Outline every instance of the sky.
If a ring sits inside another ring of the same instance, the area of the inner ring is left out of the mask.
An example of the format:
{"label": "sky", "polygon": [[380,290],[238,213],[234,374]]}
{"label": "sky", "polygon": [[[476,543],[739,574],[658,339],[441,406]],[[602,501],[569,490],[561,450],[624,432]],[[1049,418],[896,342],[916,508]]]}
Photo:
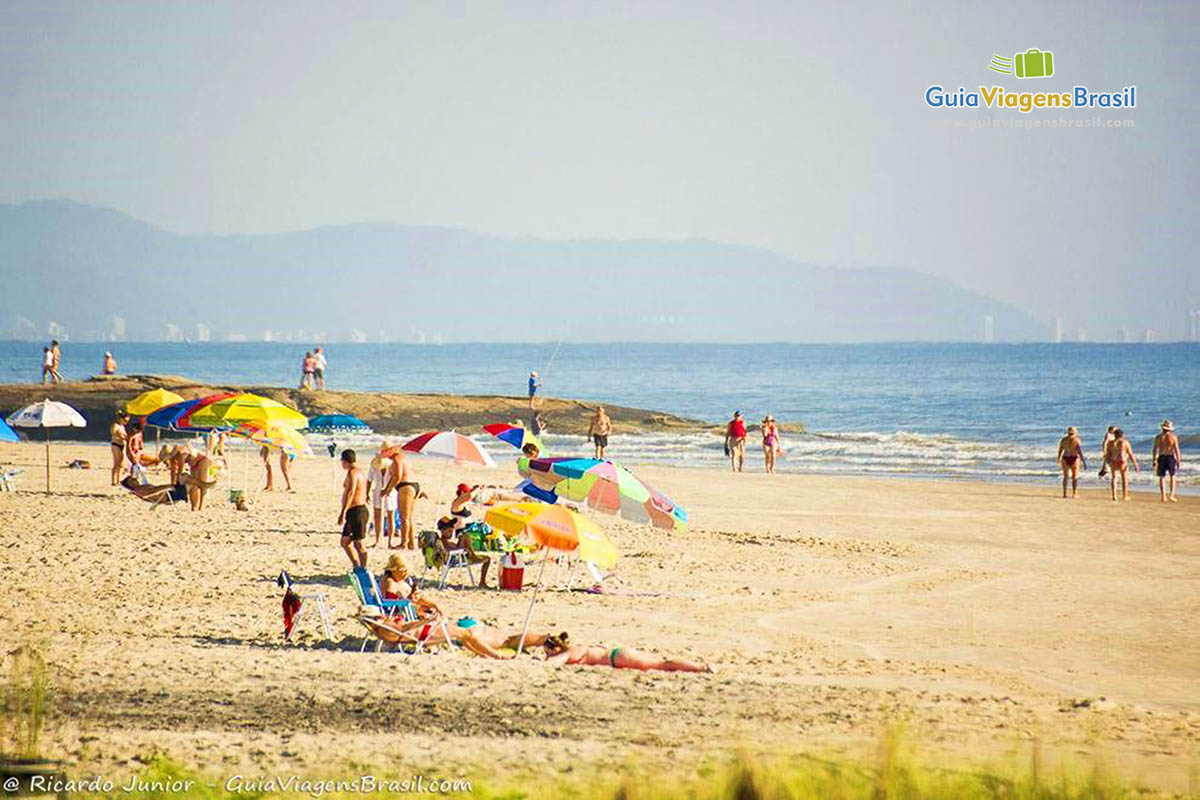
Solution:
{"label": "sky", "polygon": [[[1045,321],[1061,315],[1069,335],[1084,325],[1092,338],[1110,338],[1121,325],[1179,338],[1187,308],[1200,308],[1200,269],[1196,269],[1197,106],[1193,97],[1200,60],[1200,4],[1111,2],[899,3],[342,2],[68,3],[3,1],[0,20],[0,203],[61,196],[112,208],[182,233],[264,233],[366,221],[443,225],[506,236],[560,238],[704,238],[763,247],[807,263],[844,267],[885,266],[923,271],[1026,308]],[[1137,108],[1060,112],[929,108],[924,93],[934,83],[953,90],[998,84],[1011,91],[1117,90],[1137,85]],[[1053,51],[1055,76],[1025,81],[988,71],[989,59],[1031,48]],[[1026,120],[1132,120],[1132,128],[1013,128]]]}

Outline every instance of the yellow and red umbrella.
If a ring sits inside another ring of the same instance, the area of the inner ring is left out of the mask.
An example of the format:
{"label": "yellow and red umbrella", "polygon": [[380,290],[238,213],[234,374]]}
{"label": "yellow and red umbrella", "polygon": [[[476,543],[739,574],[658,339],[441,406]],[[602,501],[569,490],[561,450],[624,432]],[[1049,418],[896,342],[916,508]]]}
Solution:
{"label": "yellow and red umbrella", "polygon": [[[527,535],[548,549],[564,552],[578,552],[580,558],[606,569],[612,568],[618,560],[617,549],[600,528],[584,516],[562,506],[539,503],[518,503],[499,506],[486,511],[485,520],[491,526],[514,536]],[[525,638],[546,564],[549,559],[548,554],[542,561],[534,591],[526,616],[517,653],[522,653]]]}

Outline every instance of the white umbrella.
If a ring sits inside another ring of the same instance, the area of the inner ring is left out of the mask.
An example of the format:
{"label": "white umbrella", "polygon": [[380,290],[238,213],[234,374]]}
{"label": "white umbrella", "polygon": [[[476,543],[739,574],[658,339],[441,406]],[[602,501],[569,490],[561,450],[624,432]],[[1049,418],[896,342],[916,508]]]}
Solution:
{"label": "white umbrella", "polygon": [[14,427],[29,428],[43,427],[46,432],[46,492],[50,493],[50,438],[49,429],[53,427],[87,427],[86,419],[75,409],[67,404],[46,399],[15,412],[7,418],[8,424]]}

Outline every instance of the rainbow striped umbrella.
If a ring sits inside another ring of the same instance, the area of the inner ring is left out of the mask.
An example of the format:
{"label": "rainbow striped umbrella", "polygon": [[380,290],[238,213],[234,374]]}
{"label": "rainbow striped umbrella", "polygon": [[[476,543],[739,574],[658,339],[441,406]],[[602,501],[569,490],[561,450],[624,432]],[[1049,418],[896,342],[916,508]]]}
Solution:
{"label": "rainbow striped umbrella", "polygon": [[312,450],[304,436],[291,427],[280,423],[253,421],[246,421],[237,424],[230,433],[242,437],[257,444],[285,452],[293,456],[312,455]]}
{"label": "rainbow striped umbrella", "polygon": [[688,512],[661,493],[641,480],[629,470],[611,461],[586,458],[551,458],[523,459],[518,460],[518,471],[543,492],[549,491],[573,501],[583,503],[593,510],[617,515],[626,520],[668,530],[684,530],[688,524]]}
{"label": "rainbow striped umbrella", "polygon": [[[466,463],[477,464],[488,467],[494,467],[495,463],[491,456],[473,439],[453,431],[431,431],[422,434],[401,445],[401,450],[422,455],[449,459],[457,465]],[[386,456],[394,453],[394,448],[382,454]]]}

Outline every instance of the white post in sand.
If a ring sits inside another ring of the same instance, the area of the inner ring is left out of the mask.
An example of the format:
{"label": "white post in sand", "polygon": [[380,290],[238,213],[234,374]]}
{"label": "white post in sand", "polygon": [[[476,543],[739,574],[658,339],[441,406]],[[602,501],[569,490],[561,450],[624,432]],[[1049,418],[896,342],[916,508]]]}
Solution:
{"label": "white post in sand", "polygon": [[50,468],[50,435],[48,427],[44,427],[45,435],[46,470],[46,495],[50,494],[51,475]]}
{"label": "white post in sand", "polygon": [[537,584],[535,584],[534,592],[530,602],[524,622],[517,652],[518,657],[522,654],[526,636],[530,622],[532,613],[544,572],[546,563],[549,557],[550,549],[546,548],[539,571]]}

